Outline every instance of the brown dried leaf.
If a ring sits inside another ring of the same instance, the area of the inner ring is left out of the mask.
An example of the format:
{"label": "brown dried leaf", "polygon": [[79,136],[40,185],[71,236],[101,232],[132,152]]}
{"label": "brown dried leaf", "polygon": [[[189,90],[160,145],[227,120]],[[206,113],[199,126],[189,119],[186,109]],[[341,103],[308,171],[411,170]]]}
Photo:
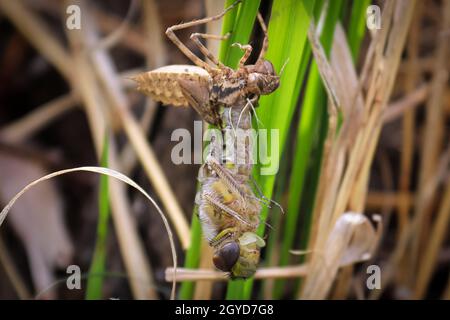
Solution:
{"label": "brown dried leaf", "polygon": [[[313,260],[310,267],[303,292],[303,298],[308,299],[322,299],[326,298],[336,275],[340,267],[346,266],[369,259],[374,251],[379,241],[381,233],[381,228],[379,223],[376,231],[367,217],[360,213],[348,212],[342,215],[336,222],[327,239],[324,251],[320,253],[321,258]],[[379,216],[375,216],[374,220],[380,222],[381,220]]]}
{"label": "brown dried leaf", "polygon": [[356,96],[359,84],[359,80],[355,69],[350,50],[342,25],[338,23],[335,29],[331,54],[331,64],[332,72],[336,80],[336,87],[337,85],[336,93],[340,101],[345,116],[353,116],[352,111],[358,112],[360,110],[364,107],[363,97],[360,90]]}

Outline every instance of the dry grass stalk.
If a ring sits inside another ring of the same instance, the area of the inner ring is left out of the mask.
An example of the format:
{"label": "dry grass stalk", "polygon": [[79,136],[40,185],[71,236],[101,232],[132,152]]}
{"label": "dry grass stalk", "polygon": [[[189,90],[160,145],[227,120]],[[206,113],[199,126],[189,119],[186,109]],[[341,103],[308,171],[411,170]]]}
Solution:
{"label": "dry grass stalk", "polygon": [[24,300],[31,299],[32,296],[27,288],[23,279],[16,267],[13,260],[10,255],[8,249],[5,245],[4,241],[0,237],[0,264],[2,265],[5,272],[7,276],[9,281],[13,287],[17,294],[20,299]]}
{"label": "dry grass stalk", "polygon": [[[196,281],[195,286],[194,294],[193,296],[194,300],[206,300],[211,299],[212,291],[214,282],[208,281]],[[207,242],[203,239],[201,246],[201,254],[200,258],[199,269],[213,269],[212,261],[213,255],[213,251]]]}
{"label": "dry grass stalk", "polygon": [[70,81],[72,77],[71,62],[71,58],[64,49],[52,35],[52,33],[46,25],[30,10],[24,5],[22,1],[0,1],[0,9],[11,21],[16,27],[39,52],[51,63],[52,63],[65,78]]}
{"label": "dry grass stalk", "polygon": [[[94,7],[90,8],[93,15],[103,33],[109,34],[108,39],[112,37],[114,41],[110,40],[108,42],[112,41],[114,46],[116,44],[121,45],[139,54],[144,55],[146,54],[146,47],[147,39],[143,37],[139,31],[128,22],[136,9],[133,9],[133,6],[137,6],[139,3],[129,6],[128,17],[124,18],[109,14]],[[40,1],[26,0],[25,2],[27,6],[38,11],[44,11],[57,19],[61,13],[60,5],[58,1]],[[124,29],[126,32],[126,38],[124,35]],[[120,42],[116,39],[120,37]],[[108,48],[112,44],[107,44]],[[143,1],[144,5],[147,1]],[[120,28],[120,32],[116,31]]]}
{"label": "dry grass stalk", "polygon": [[[411,93],[410,93],[401,99],[397,101],[392,102],[386,109],[383,115],[384,124],[397,120],[400,116],[404,115],[403,119],[405,122],[405,118],[411,116],[408,114],[412,113],[414,114],[415,108],[425,101],[429,94],[429,86],[425,84],[415,89],[411,89]],[[407,192],[409,189],[409,183],[405,182],[404,186],[408,186],[408,189],[401,188],[401,191]],[[413,164],[408,162],[407,167]],[[401,145],[404,146],[405,142]],[[405,129],[408,131],[409,129]]]}
{"label": "dry grass stalk", "polygon": [[140,1],[138,0],[131,0],[128,10],[125,17],[121,20],[119,24],[106,36],[96,43],[90,50],[103,49],[109,49],[116,45],[129,31],[130,25],[131,20],[139,9]]}
{"label": "dry grass stalk", "polygon": [[[257,270],[254,276],[255,279],[271,279],[294,278],[305,277],[308,273],[308,266],[304,264],[300,265],[279,267],[262,268]],[[176,275],[176,281],[228,281],[229,277],[225,273],[211,269],[194,269],[178,268]],[[173,280],[173,268],[166,268],[165,280],[169,282]]]}
{"label": "dry grass stalk", "polygon": [[[146,138],[141,129],[138,123],[130,112],[126,96],[121,87],[120,80],[110,57],[104,50],[99,49],[92,52],[93,67],[99,78],[105,91],[105,96],[113,109],[113,113],[117,115],[140,161],[156,192],[160,198],[174,226],[183,248],[188,248],[190,240],[190,230],[184,214],[172,190],[151,146],[147,142]],[[97,31],[94,28],[94,21],[91,19],[87,36],[91,37],[90,42],[95,44]],[[86,13],[85,17],[89,17]]]}
{"label": "dry grass stalk", "polygon": [[444,192],[440,206],[432,228],[431,229],[431,236],[425,247],[418,274],[414,291],[414,299],[423,299],[427,289],[437,262],[437,257],[445,238],[449,226],[450,218],[450,178],[447,182],[446,192]]}
{"label": "dry grass stalk", "polygon": [[18,120],[3,127],[0,131],[0,139],[7,141],[10,143],[18,143],[25,140],[34,134],[35,132],[44,127],[56,118],[62,115],[68,111],[74,108],[79,101],[79,98],[74,92],[70,93],[55,99],[38,107],[33,111]]}
{"label": "dry grass stalk", "polygon": [[401,204],[405,204],[411,207],[413,200],[414,196],[409,192],[405,193],[397,192],[389,192],[370,191],[367,196],[365,206],[368,211],[380,211],[383,207],[387,206],[392,207],[397,207]]}
{"label": "dry grass stalk", "polygon": [[[30,113],[15,121],[6,125],[0,129],[0,139],[12,143],[16,143],[24,141],[33,136],[37,131],[41,130],[59,117],[71,110],[78,104],[81,102],[79,95],[73,91],[55,99],[33,109]],[[128,70],[120,74],[120,78],[124,79],[139,72],[140,71],[134,69],[128,72]],[[141,122],[141,126],[145,127],[149,120],[146,111]],[[129,80],[129,82],[123,81],[122,86],[135,88],[135,84]],[[124,172],[128,172],[125,169]]]}
{"label": "dry grass stalk", "polygon": [[[415,114],[415,110],[407,110],[403,116],[402,125],[402,142],[399,185],[400,192],[404,193],[410,190],[411,179],[411,171],[413,162],[414,144],[414,139],[415,123],[414,125]],[[420,73],[419,72],[419,34],[421,23],[422,9],[423,5],[420,1],[416,6],[413,22],[410,29],[407,45],[407,51],[408,55],[405,85],[406,94],[414,90],[417,84]],[[399,236],[404,230],[409,221],[410,206],[405,202],[400,202],[398,207],[399,219],[399,226],[397,234]],[[387,113],[393,109],[388,108],[385,114],[385,122],[388,116]]]}
{"label": "dry grass stalk", "polygon": [[[331,52],[331,63],[333,72],[337,79],[336,84],[340,102],[344,113],[353,118],[348,120],[357,126],[360,120],[362,109],[364,102],[362,94],[358,87],[358,78],[347,41],[345,32],[341,24],[338,23],[335,30],[333,41],[333,46]],[[331,298],[334,299],[342,299],[346,297],[351,284],[350,278],[353,273],[353,266],[350,265],[343,268],[337,274],[337,280]]]}
{"label": "dry grass stalk", "polygon": [[[68,81],[75,91],[79,88],[79,84],[84,93],[83,100],[86,104],[86,108],[91,127],[94,132],[94,140],[98,155],[100,155],[103,136],[105,132],[105,123],[103,120],[102,111],[97,109],[99,97],[93,92],[94,88],[89,88],[83,80],[86,77],[78,78],[72,76],[73,65],[72,60],[62,47],[51,35],[43,22],[31,11],[27,8],[19,1],[13,2],[1,2],[0,7],[3,11],[26,37],[62,74]],[[111,188],[112,210],[118,236],[119,242],[126,266],[131,278],[135,278],[136,273],[142,278],[151,279],[150,274],[145,268],[146,260],[132,223],[130,217],[127,202],[125,196],[125,188],[116,182],[111,182]],[[132,282],[133,292],[137,298],[149,298],[149,293],[146,288],[139,289],[140,285]],[[110,144],[111,149],[110,164],[114,167],[117,163],[114,152],[114,145],[112,140]],[[84,63],[78,72],[84,76],[90,74],[90,68]],[[96,82],[88,77],[89,83],[94,83]],[[75,83],[75,78],[79,81]]]}
{"label": "dry grass stalk", "polygon": [[[311,244],[314,252],[325,252],[328,237],[335,223],[346,209],[358,212],[363,212],[365,201],[370,167],[382,124],[382,116],[392,89],[407,31],[411,20],[415,2],[401,1],[394,2],[387,2],[383,11],[382,28],[375,36],[369,49],[361,79],[368,84],[368,90],[361,116],[358,114],[359,108],[356,104],[349,108],[342,108],[344,118],[341,130],[334,141],[328,137],[326,146],[330,148],[325,154],[323,169],[319,185],[318,197],[321,203],[316,206],[314,216],[316,220],[313,227]],[[325,298],[334,278],[335,271],[332,277],[326,277],[325,273],[330,271],[324,269],[319,257],[316,253],[311,260],[311,274],[307,277],[303,292],[302,297]],[[358,90],[349,93],[357,104]],[[346,88],[355,87],[347,83]]]}
{"label": "dry grass stalk", "polygon": [[[147,64],[147,70],[151,70],[166,65],[167,61],[167,52],[162,37],[161,23],[159,17],[159,12],[156,3],[152,0],[143,2],[143,22],[145,33],[145,52]],[[144,112],[140,121],[140,125],[144,133],[151,130],[153,124],[157,109],[156,103],[153,99],[147,98]],[[124,148],[121,154],[121,162],[124,168],[124,172],[128,173],[134,168],[137,162],[136,154],[131,144],[127,144]],[[139,73],[141,72],[136,72],[128,77],[128,78]],[[136,86],[133,82],[133,88]]]}
{"label": "dry grass stalk", "polygon": [[[112,215],[119,241],[119,245],[123,256],[125,265],[130,278],[130,283],[134,296],[138,299],[154,299],[158,297],[153,288],[146,285],[148,283],[153,283],[149,264],[143,249],[143,246],[138,236],[133,222],[131,219],[131,209],[126,194],[126,189],[119,181],[109,180],[110,192],[110,198],[112,210]],[[98,157],[100,157],[105,133],[108,133],[108,119],[106,118],[107,102],[92,72],[93,67],[86,54],[87,50],[86,37],[83,33],[87,30],[84,28],[80,30],[72,30],[67,32],[73,51],[76,74],[73,85],[77,88],[84,103],[87,115]],[[110,152],[108,160],[110,168],[120,171],[116,149],[115,141],[111,138],[109,142],[109,146]],[[87,23],[86,14],[83,15],[85,25]],[[142,278],[144,281],[137,281],[132,279]],[[84,7],[82,3],[78,2],[79,7]]]}
{"label": "dry grass stalk", "polygon": [[[411,240],[417,233],[419,226],[420,220],[418,215],[415,215],[405,230],[401,235],[394,250],[387,261],[382,268],[384,270],[382,279],[381,280],[381,289],[372,291],[369,297],[371,299],[378,299],[388,286],[399,267],[399,265],[406,253]],[[422,194],[417,195],[415,199],[414,205],[418,210],[422,210],[422,208],[428,206],[432,200],[435,193],[447,171],[450,163],[450,149],[441,157],[438,168],[431,179],[427,183]]]}
{"label": "dry grass stalk", "polygon": [[[208,281],[200,281],[195,283],[194,295],[194,299],[211,299],[213,283]],[[200,257],[199,268],[212,268],[212,260],[213,252],[210,246],[203,240],[200,250],[201,252]],[[223,10],[225,4],[225,0],[205,0],[206,16],[212,16]],[[221,35],[222,20],[217,20],[206,24],[206,32],[209,34]],[[220,41],[216,40],[207,40],[206,44],[208,49],[211,51],[214,56],[218,57]],[[208,124],[204,122],[205,129],[208,129]]]}
{"label": "dry grass stalk", "polygon": [[[131,26],[127,26],[126,36],[121,38],[120,44],[142,55],[146,55],[146,44],[148,40],[144,38],[137,29]],[[104,32],[110,33],[115,31],[121,25],[122,21],[120,18],[110,15],[109,15],[102,11],[98,10],[92,10],[95,19],[98,23],[99,28]],[[143,1],[143,8],[144,6],[147,1]]]}
{"label": "dry grass stalk", "polygon": [[[21,197],[28,191],[36,185],[46,182],[55,177],[66,174],[76,172],[91,172],[106,175],[112,178],[116,181],[121,181],[132,187],[144,195],[147,200],[155,207],[162,220],[168,235],[170,243],[173,261],[173,267],[175,271],[177,267],[177,257],[172,232],[168,221],[161,209],[152,197],[151,198],[145,190],[129,178],[121,173],[109,168],[99,167],[92,167],[87,166],[81,167],[67,169],[54,172],[51,173],[32,181],[19,191],[7,204],[0,213],[0,227],[8,215],[8,214],[19,199]],[[175,298],[176,283],[174,279],[172,283],[171,299]],[[41,296],[41,295],[60,281],[58,281],[38,294],[37,297]],[[130,283],[137,282],[141,282],[145,280],[144,278],[136,278]],[[152,288],[153,288],[153,283],[146,283]],[[176,277],[176,272],[174,273],[174,278]]]}
{"label": "dry grass stalk", "polygon": [[349,265],[351,266],[347,266],[340,269],[338,274],[336,277],[336,282],[332,291],[330,294],[330,299],[335,300],[341,300],[345,299],[348,295],[348,293],[352,284],[353,273],[354,271],[353,265]]}
{"label": "dry grass stalk", "polygon": [[[426,72],[431,72],[433,68],[434,61],[433,57],[430,57],[426,56],[424,57],[418,57],[416,61],[418,65],[414,66],[417,67],[417,71],[420,75]],[[400,66],[399,73],[399,77],[404,77],[404,81],[406,81],[407,77],[407,75],[410,71],[411,65],[408,58],[407,60],[403,61],[401,65]],[[410,34],[410,37],[408,41],[413,41]],[[414,26],[411,28],[411,32],[415,28]],[[414,18],[414,21],[416,21],[416,18]],[[419,3],[418,6],[420,6]]]}
{"label": "dry grass stalk", "polygon": [[374,220],[378,222],[378,227],[375,231],[370,221],[363,215],[359,213],[348,212],[342,215],[337,221],[333,229],[328,236],[323,251],[317,252],[313,252],[314,257],[312,260],[303,290],[302,299],[324,299],[328,294],[340,267],[350,266],[355,263],[369,259],[376,248],[381,234],[381,218],[378,216],[374,216]]}
{"label": "dry grass stalk", "polygon": [[449,275],[446,287],[442,296],[442,299],[445,300],[450,300],[450,272]]}
{"label": "dry grass stalk", "polygon": [[[430,89],[430,94],[426,106],[426,121],[424,135],[424,144],[421,151],[421,159],[419,173],[419,190],[418,188],[419,198],[421,193],[425,192],[424,187],[433,175],[438,165],[439,156],[442,151],[445,125],[444,108],[443,100],[447,87],[447,83],[449,76],[448,66],[449,40],[449,35],[437,38],[437,44],[435,61],[433,73],[433,78]],[[416,210],[414,214],[418,216],[420,226],[417,234],[412,244],[413,247],[411,255],[412,259],[412,277],[420,267],[424,252],[421,243],[425,243],[429,236],[429,226],[431,222],[431,207],[425,206],[421,206],[422,210]],[[439,29],[443,32],[450,29],[450,2],[446,1],[443,5],[442,18]]]}

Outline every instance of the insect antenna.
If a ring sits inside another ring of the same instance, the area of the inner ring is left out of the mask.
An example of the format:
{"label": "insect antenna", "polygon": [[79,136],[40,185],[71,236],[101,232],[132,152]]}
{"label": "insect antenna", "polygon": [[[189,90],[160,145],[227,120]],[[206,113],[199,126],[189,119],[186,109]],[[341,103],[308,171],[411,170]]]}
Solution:
{"label": "insect antenna", "polygon": [[[259,131],[259,125],[260,123],[263,128],[265,127],[265,126],[263,122],[261,121],[260,120],[257,115],[256,110],[253,104],[251,99],[247,98],[247,100],[250,105],[257,122],[257,128]],[[253,98],[255,99],[256,102],[257,100],[257,98]]]}
{"label": "insect antenna", "polygon": [[258,60],[263,59],[267,51],[268,47],[268,36],[267,27],[261,14],[259,11],[257,17],[264,35],[263,43]]}
{"label": "insect antenna", "polygon": [[[229,116],[231,128],[234,135],[235,136],[236,136],[236,132],[235,128],[233,124],[232,117],[232,108],[228,108],[229,115],[227,116]],[[239,119],[237,125],[239,128]]]}
{"label": "insect antenna", "polygon": [[289,61],[289,56],[284,63],[280,71],[279,75],[280,79],[283,73],[285,68]]}
{"label": "insect antenna", "polygon": [[268,222],[264,221],[265,226],[269,228],[270,230],[274,230],[274,229]]}
{"label": "insect antenna", "polygon": [[243,114],[247,108],[248,104],[248,102],[241,111],[239,115],[237,123],[237,127],[239,128],[240,121]]}
{"label": "insect antenna", "polygon": [[266,201],[265,199],[259,198],[255,196],[247,196],[248,198],[256,200],[261,203],[263,204],[270,209],[272,208],[272,205],[271,207],[270,202]]}
{"label": "insect antenna", "polygon": [[[283,215],[285,213],[283,207],[277,202],[273,200],[268,198],[263,194],[261,189],[255,180],[253,176],[250,176],[250,179],[254,185],[261,198],[262,199],[255,197],[257,199],[266,201],[266,202],[275,204],[280,210]],[[273,208],[269,205],[267,205],[268,208]]]}

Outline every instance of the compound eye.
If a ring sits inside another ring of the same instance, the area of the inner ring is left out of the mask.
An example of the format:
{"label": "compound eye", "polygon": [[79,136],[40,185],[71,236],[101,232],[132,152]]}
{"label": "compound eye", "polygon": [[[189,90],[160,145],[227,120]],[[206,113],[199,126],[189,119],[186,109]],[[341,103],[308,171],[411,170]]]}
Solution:
{"label": "compound eye", "polygon": [[272,63],[270,61],[266,60],[261,60],[259,61],[258,61],[255,67],[255,72],[256,72],[263,75],[276,75],[275,70]]}
{"label": "compound eye", "polygon": [[240,248],[237,242],[230,242],[223,245],[218,252],[215,253],[213,257],[213,262],[217,269],[227,272],[231,270],[236,263],[240,255]]}
{"label": "compound eye", "polygon": [[271,75],[275,75],[275,70],[272,63],[269,61],[265,60],[264,63],[264,65],[265,73]]}

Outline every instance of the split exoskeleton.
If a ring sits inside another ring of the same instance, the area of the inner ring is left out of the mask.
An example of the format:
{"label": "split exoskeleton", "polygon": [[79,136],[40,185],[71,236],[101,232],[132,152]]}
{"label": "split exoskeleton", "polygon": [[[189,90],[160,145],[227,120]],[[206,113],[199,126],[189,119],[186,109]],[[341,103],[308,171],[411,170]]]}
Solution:
{"label": "split exoskeleton", "polygon": [[[173,31],[220,19],[241,1],[237,1],[222,13],[215,16],[173,26],[167,29],[166,34],[174,43],[195,65],[167,66],[138,75],[133,78],[138,84],[138,90],[164,104],[194,108],[206,122],[217,126],[236,142],[238,130],[251,130],[251,112],[260,95],[270,94],[279,87],[279,78],[271,62],[264,59],[268,45],[267,28],[260,14],[258,18],[264,34],[262,49],[256,63],[252,65],[244,65],[252,52],[251,45],[233,44],[245,51],[236,71],[224,65],[200,42],[200,38],[223,40],[227,37],[196,33],[192,34],[191,38],[205,57],[212,62],[213,66],[200,59],[179,40]],[[256,197],[251,187],[251,176],[252,164],[250,160],[253,146],[250,140],[241,145],[237,143],[232,157],[222,155],[223,143],[213,139],[210,145],[211,151],[200,170],[199,177],[201,186],[195,200],[199,207],[199,215],[204,235],[214,249],[213,262],[218,269],[229,273],[232,278],[247,278],[255,273],[259,260],[260,248],[264,246],[264,241],[255,233],[260,221],[261,199]]]}

